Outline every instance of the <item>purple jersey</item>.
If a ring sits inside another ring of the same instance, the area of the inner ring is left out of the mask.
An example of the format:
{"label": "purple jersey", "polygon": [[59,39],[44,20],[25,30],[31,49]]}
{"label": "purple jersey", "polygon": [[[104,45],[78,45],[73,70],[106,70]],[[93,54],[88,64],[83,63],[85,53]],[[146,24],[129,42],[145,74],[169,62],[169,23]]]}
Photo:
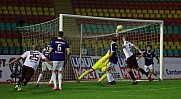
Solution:
{"label": "purple jersey", "polygon": [[148,66],[152,64],[154,64],[153,59],[155,56],[156,58],[156,54],[154,52],[150,52],[150,53],[147,51],[146,50],[143,54],[143,56],[145,59],[145,65]]}
{"label": "purple jersey", "polygon": [[65,59],[65,54],[66,48],[69,48],[69,44],[64,40],[60,39],[58,39],[54,40],[51,44],[51,48],[53,48],[53,59],[52,57],[53,61],[64,61]]}
{"label": "purple jersey", "polygon": [[118,58],[117,56],[118,52],[118,45],[116,43],[112,43],[110,46],[110,52],[113,52],[113,55],[109,58],[109,62],[116,64],[117,64]]}
{"label": "purple jersey", "polygon": [[48,60],[52,61],[52,56],[49,55],[50,46],[52,45],[48,44],[43,50],[45,51],[44,55]]}

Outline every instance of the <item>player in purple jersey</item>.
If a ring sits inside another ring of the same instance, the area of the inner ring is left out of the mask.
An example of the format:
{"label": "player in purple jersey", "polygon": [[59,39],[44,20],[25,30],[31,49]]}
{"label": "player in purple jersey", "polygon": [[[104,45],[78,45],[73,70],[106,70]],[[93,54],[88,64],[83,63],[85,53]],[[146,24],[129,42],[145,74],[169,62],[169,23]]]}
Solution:
{"label": "player in purple jersey", "polygon": [[[63,32],[61,31],[59,32],[58,33],[58,38],[54,40],[51,44],[50,53],[54,54],[53,55],[52,59],[53,63],[52,77],[54,85],[53,91],[54,90],[62,90],[62,72],[66,57],[67,56],[69,56],[70,52],[69,43],[68,45],[67,41],[63,40]],[[55,71],[58,71],[58,75],[59,87],[57,87],[56,82],[56,76]]]}
{"label": "player in purple jersey", "polygon": [[112,40],[110,47],[110,52],[109,56],[105,59],[102,61],[105,62],[108,58],[109,60],[109,62],[107,66],[106,71],[108,81],[108,85],[111,85],[116,84],[116,83],[111,73],[111,69],[114,68],[117,63],[118,59],[117,55],[118,53],[118,45],[116,44],[117,40],[117,37],[113,37]]}
{"label": "player in purple jersey", "polygon": [[157,77],[157,75],[158,74],[154,73],[154,65],[153,58],[156,58],[157,60],[158,65],[159,63],[159,59],[156,55],[152,50],[152,46],[150,45],[148,45],[147,48],[147,50],[142,54],[138,57],[138,59],[142,57],[144,57],[145,61],[145,66],[144,64],[145,70],[145,71],[149,73],[150,77],[151,77],[152,74]]}
{"label": "player in purple jersey", "polygon": [[[39,83],[42,77],[45,73],[45,72],[49,70],[50,72],[52,70],[52,66],[50,66],[47,62],[43,61],[42,62],[42,72],[39,74],[38,79],[35,85],[36,86],[38,87],[39,85]],[[43,48],[42,53],[48,60],[52,61],[52,55],[49,54],[50,46],[52,45],[49,44],[47,45],[46,45],[44,49]],[[48,86],[53,86],[52,81],[53,83],[52,77],[51,75],[51,78],[48,84]],[[57,37],[52,37],[51,40],[51,42],[55,40],[56,38]]]}

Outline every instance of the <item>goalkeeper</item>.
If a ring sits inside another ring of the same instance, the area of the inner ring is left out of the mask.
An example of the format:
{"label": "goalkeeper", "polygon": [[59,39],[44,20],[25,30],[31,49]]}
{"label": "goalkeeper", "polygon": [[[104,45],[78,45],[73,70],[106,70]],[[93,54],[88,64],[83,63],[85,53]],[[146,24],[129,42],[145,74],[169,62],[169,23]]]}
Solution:
{"label": "goalkeeper", "polygon": [[[81,79],[88,74],[96,70],[101,70],[103,74],[101,78],[96,82],[99,83],[107,77],[106,72],[106,68],[109,61],[110,60],[106,60],[106,62],[102,63],[102,62],[105,58],[109,56],[110,50],[108,50],[105,56],[104,56],[95,63],[92,67],[92,68],[86,71],[79,77],[78,77],[77,81],[80,82]],[[112,84],[116,84],[116,82],[114,81],[112,81]]]}

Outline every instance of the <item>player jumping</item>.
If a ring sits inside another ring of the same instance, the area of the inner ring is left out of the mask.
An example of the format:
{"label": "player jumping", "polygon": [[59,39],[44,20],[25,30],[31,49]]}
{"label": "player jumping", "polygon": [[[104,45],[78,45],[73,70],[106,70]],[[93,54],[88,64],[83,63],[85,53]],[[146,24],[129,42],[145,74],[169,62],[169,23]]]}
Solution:
{"label": "player jumping", "polygon": [[10,62],[9,65],[21,59],[25,59],[25,60],[22,70],[22,76],[20,77],[18,82],[16,86],[15,85],[15,90],[19,91],[21,90],[21,86],[23,86],[27,85],[27,84],[33,75],[39,65],[40,59],[42,59],[48,63],[50,65],[52,65],[52,63],[41,53],[37,50],[37,45],[33,45],[32,49],[33,50],[27,51],[22,55],[19,57],[18,57]]}
{"label": "player jumping", "polygon": [[[42,73],[39,74],[38,79],[35,85],[35,86],[39,86],[39,83],[42,77],[48,69],[50,72],[52,70],[52,66],[50,66],[47,62],[43,61],[42,64]],[[50,44],[46,45],[46,47],[42,50],[42,54],[46,56],[45,57],[51,61],[52,61],[52,55],[49,54],[50,46]],[[52,76],[51,74],[51,78],[48,84],[48,86],[53,86],[52,81],[53,83]],[[57,38],[53,37],[52,37],[51,42]]]}
{"label": "player jumping", "polygon": [[[62,72],[65,61],[66,55],[66,50],[67,52],[67,56],[69,56],[70,52],[69,44],[67,43],[68,42],[62,39],[63,35],[63,32],[61,31],[59,32],[58,33],[58,38],[54,40],[51,44],[50,53],[54,54],[53,55],[52,60],[53,60],[53,64],[52,77],[54,85],[54,88],[51,90],[62,90]],[[59,86],[57,89],[56,78],[56,73],[54,72],[58,71],[58,76]]]}
{"label": "player jumping", "polygon": [[130,42],[128,41],[128,37],[123,36],[122,41],[123,39],[123,46],[122,44],[124,54],[125,54],[127,61],[127,71],[132,79],[133,79],[133,83],[131,84],[136,85],[139,83],[136,81],[136,79],[131,69],[135,69],[139,71],[143,74],[147,76],[150,81],[151,79],[152,78],[148,77],[148,73],[143,70],[143,69],[139,67],[135,56],[134,55],[131,51],[131,49],[132,47],[138,50],[140,54],[141,53],[142,53],[144,52],[140,51],[140,49],[136,46]]}
{"label": "player jumping", "polygon": [[112,40],[110,47],[110,53],[108,57],[107,57],[102,61],[103,63],[106,62],[107,59],[109,59],[109,62],[107,66],[106,71],[108,81],[108,85],[113,85],[111,84],[115,83],[115,81],[111,73],[111,69],[114,68],[117,63],[118,59],[117,55],[118,53],[118,45],[116,44],[117,40],[117,37],[113,37]]}
{"label": "player jumping", "polygon": [[[107,61],[104,63],[101,62],[105,59],[105,58],[109,56],[110,52],[110,50],[108,50],[106,54],[104,55],[106,56],[104,56],[95,63],[92,67],[92,68],[86,71],[79,77],[78,77],[77,81],[79,82],[83,77],[92,72],[96,70],[101,70],[103,74],[99,80],[97,82],[98,84],[107,77],[106,72],[106,68],[109,60],[105,60]],[[114,82],[112,82],[112,84],[117,84]]]}
{"label": "player jumping", "polygon": [[157,63],[159,64],[159,60],[155,53],[152,51],[152,47],[153,46],[149,45],[147,46],[147,50],[142,54],[138,57],[138,59],[143,56],[145,60],[145,66],[144,64],[145,70],[145,71],[149,73],[150,79],[152,74],[156,77],[158,76],[156,75],[158,74],[154,73],[154,65],[153,58],[155,57],[157,59]]}

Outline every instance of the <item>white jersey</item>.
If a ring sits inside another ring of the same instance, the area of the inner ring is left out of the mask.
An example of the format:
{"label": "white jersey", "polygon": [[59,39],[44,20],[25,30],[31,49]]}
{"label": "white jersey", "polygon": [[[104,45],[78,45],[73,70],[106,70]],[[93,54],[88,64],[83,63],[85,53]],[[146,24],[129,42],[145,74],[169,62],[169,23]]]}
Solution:
{"label": "white jersey", "polygon": [[43,54],[38,51],[36,51],[30,50],[32,51],[27,51],[22,55],[20,56],[25,59],[24,65],[32,68],[36,71],[36,70],[39,65],[40,59],[45,59],[46,58]]}
{"label": "white jersey", "polygon": [[126,41],[125,41],[123,45],[124,46],[123,51],[127,59],[128,58],[130,57],[134,54],[131,52],[131,48],[135,45],[130,42]]}

